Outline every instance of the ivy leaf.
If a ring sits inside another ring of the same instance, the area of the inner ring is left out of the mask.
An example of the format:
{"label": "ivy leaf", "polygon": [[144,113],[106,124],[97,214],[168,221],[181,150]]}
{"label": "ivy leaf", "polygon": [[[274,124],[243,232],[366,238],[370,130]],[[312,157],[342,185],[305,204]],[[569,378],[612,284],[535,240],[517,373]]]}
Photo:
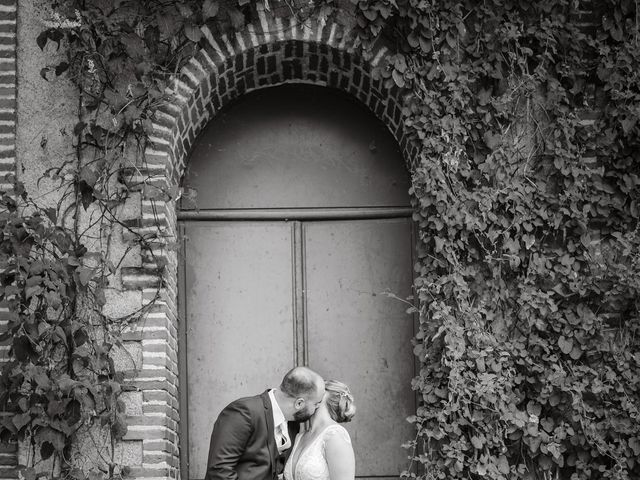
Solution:
{"label": "ivy leaf", "polygon": [[578,343],[575,343],[569,354],[570,356],[573,360],[577,360],[581,357],[583,353],[582,349]]}
{"label": "ivy leaf", "polygon": [[465,25],[463,21],[459,21],[456,25],[458,32],[459,36],[461,37],[465,37],[467,33],[467,30]]}
{"label": "ivy leaf", "polygon": [[43,50],[48,40],[49,30],[45,30],[39,34],[36,40],[37,44],[41,50]]}
{"label": "ivy leaf", "polygon": [[35,285],[31,286],[27,286],[25,289],[25,299],[29,299],[34,296],[38,295],[42,293],[43,289],[41,285]]}
{"label": "ivy leaf", "polygon": [[[114,111],[120,110],[127,102],[126,97],[119,92],[110,88],[106,88],[103,94],[104,98],[103,98]],[[101,134],[95,135],[97,134],[93,131],[97,129],[101,132],[103,128],[95,124],[91,126],[92,135],[97,139],[101,138]]]}
{"label": "ivy leaf", "polygon": [[52,456],[55,450],[53,446],[50,442],[46,441],[41,444],[40,451],[40,453],[42,460],[46,460]]}
{"label": "ivy leaf", "polygon": [[535,242],[535,235],[525,234],[522,237],[522,238],[525,244],[525,248],[528,250],[532,247]]}
{"label": "ivy leaf", "polygon": [[419,38],[419,42],[421,50],[425,53],[429,53],[431,51],[432,47],[432,43],[431,39],[421,35]]}
{"label": "ivy leaf", "polygon": [[10,436],[14,435],[18,433],[18,431],[12,421],[12,417],[6,416],[4,418],[0,417],[0,427],[4,427],[0,429],[0,440],[4,440],[5,435],[6,435],[8,431]]}
{"label": "ivy leaf", "polygon": [[79,468],[72,468],[70,472],[70,477],[74,479],[75,480],[85,480],[85,476],[83,471]]}
{"label": "ivy leaf", "polygon": [[60,76],[63,73],[68,70],[69,66],[69,64],[68,63],[63,61],[55,67],[55,72],[56,76]]}
{"label": "ivy leaf", "polygon": [[61,391],[64,395],[68,395],[75,386],[78,385],[78,382],[72,379],[67,374],[63,374],[57,379],[57,384]]}
{"label": "ivy leaf", "polygon": [[50,417],[60,416],[64,411],[64,401],[50,400],[47,407],[47,415]]}
{"label": "ivy leaf", "polygon": [[452,34],[448,33],[445,36],[446,41],[449,46],[451,49],[455,49],[457,45],[456,39]]}
{"label": "ivy leaf", "polygon": [[129,33],[122,36],[121,41],[126,50],[128,55],[135,61],[142,60],[145,56],[145,44],[142,38],[140,38],[137,34],[133,33]]}
{"label": "ivy leaf", "polygon": [[97,303],[100,307],[104,306],[106,303],[106,298],[105,291],[102,287],[95,292],[95,299]]}
{"label": "ivy leaf", "polygon": [[80,267],[78,270],[78,279],[81,285],[86,287],[93,277],[94,273],[94,269],[87,267]]}
{"label": "ivy leaf", "polygon": [[622,41],[623,37],[623,33],[622,29],[621,29],[617,27],[611,29],[610,33],[612,38],[618,42]]}
{"label": "ivy leaf", "polygon": [[156,24],[159,30],[159,37],[162,39],[167,39],[173,36],[177,32],[178,32],[182,25],[181,18],[176,15],[167,14],[163,14],[159,12],[156,16]]}
{"label": "ivy leaf", "polygon": [[78,187],[81,198],[81,202],[85,210],[87,210],[90,204],[94,201],[95,197],[93,193],[94,191],[93,187],[85,181],[78,182]]}
{"label": "ivy leaf", "polygon": [[50,427],[46,427],[46,428],[39,430],[36,438],[38,441],[51,443],[55,450],[60,452],[64,449],[65,443],[65,437],[63,433],[54,429]]}
{"label": "ivy leaf", "polygon": [[546,418],[546,417],[539,421],[544,430],[548,433],[552,433],[553,431],[554,426],[554,422],[552,418]]}
{"label": "ivy leaf", "polygon": [[28,412],[29,410],[28,399],[25,397],[21,397],[18,401],[17,403],[22,412]]}
{"label": "ivy leaf", "polygon": [[392,72],[392,77],[395,83],[398,87],[403,88],[405,85],[405,80],[403,75],[399,71],[394,69]]}
{"label": "ivy leaf", "polygon": [[144,34],[144,39],[146,47],[151,51],[155,53],[158,49],[158,45],[160,41],[160,30],[156,25],[150,26],[145,29]]}
{"label": "ivy leaf", "polygon": [[371,22],[375,21],[378,15],[378,11],[372,8],[367,8],[365,7],[362,11],[363,15]]}
{"label": "ivy leaf", "polygon": [[636,457],[640,457],[640,438],[634,437],[633,437],[629,439],[628,443],[629,447],[633,450],[634,454]]}
{"label": "ivy leaf", "polygon": [[105,480],[105,477],[102,472],[94,470],[92,470],[88,475],[85,480]]}
{"label": "ivy leaf", "polygon": [[491,93],[492,93],[490,89],[486,89],[483,88],[478,92],[477,96],[479,105],[483,106],[489,104],[491,100]]}
{"label": "ivy leaf", "polygon": [[572,351],[573,347],[573,339],[569,338],[568,340],[565,336],[560,336],[557,342],[560,349],[564,354],[568,354]]}
{"label": "ivy leaf", "polygon": [[51,381],[49,377],[42,367],[37,367],[33,375],[33,379],[40,388],[44,390],[48,390],[51,385]]}
{"label": "ivy leaf", "polygon": [[70,401],[67,405],[65,410],[65,414],[67,418],[67,423],[70,427],[76,424],[81,420],[81,403],[74,399]]}
{"label": "ivy leaf", "polygon": [[193,23],[190,22],[185,25],[184,29],[186,37],[193,42],[196,43],[202,38],[202,31]]}
{"label": "ivy leaf", "polygon": [[30,467],[19,470],[19,474],[22,479],[25,480],[36,480],[37,476],[37,473],[34,467]]}
{"label": "ivy leaf", "polygon": [[484,441],[480,438],[476,436],[472,436],[470,440],[472,444],[474,447],[475,448],[479,450],[482,449],[483,445],[484,445]]}
{"label": "ivy leaf", "polygon": [[541,405],[534,401],[529,401],[526,406],[527,412],[530,415],[534,415],[538,417],[541,415]]}
{"label": "ivy leaf", "polygon": [[19,336],[21,337],[14,338],[13,345],[12,344],[14,354],[16,359],[21,362],[25,362],[29,360],[35,353],[33,350],[30,340],[25,336]]}
{"label": "ivy leaf", "polygon": [[629,134],[629,133],[635,126],[637,122],[637,118],[630,116],[632,117],[627,117],[619,121],[622,127],[625,134]]}
{"label": "ivy leaf", "polygon": [[179,12],[184,18],[188,18],[192,17],[193,13],[192,9],[187,5],[183,3],[177,3],[176,6]]}
{"label": "ivy leaf", "polygon": [[202,7],[202,14],[205,21],[217,15],[219,9],[219,5],[218,1],[214,0],[205,0]]}
{"label": "ivy leaf", "polygon": [[67,346],[67,341],[66,334],[63,328],[59,325],[58,325],[55,330],[55,334],[58,339],[66,346]]}
{"label": "ivy leaf", "polygon": [[117,415],[115,422],[111,426],[112,436],[113,434],[114,438],[119,440],[123,438],[126,434],[128,429],[125,421],[122,415]]}
{"label": "ivy leaf", "polygon": [[227,12],[233,28],[237,30],[244,26],[245,22],[245,17],[239,9],[235,8],[229,8]]}
{"label": "ivy leaf", "polygon": [[61,39],[62,40],[64,36],[64,35],[61,30],[53,29],[49,29],[48,34],[48,38],[54,42],[56,43],[56,50],[59,49]]}
{"label": "ivy leaf", "polygon": [[399,72],[403,74],[404,74],[407,68],[407,64],[404,56],[400,55],[397,55],[394,64],[395,69]]}
{"label": "ivy leaf", "polygon": [[74,127],[73,132],[76,136],[80,135],[84,129],[87,125],[85,122],[81,121],[79,121]]}
{"label": "ivy leaf", "polygon": [[553,463],[549,456],[545,455],[540,455],[540,457],[538,457],[538,463],[543,470],[549,470],[553,465]]}
{"label": "ivy leaf", "polygon": [[508,460],[507,460],[506,456],[502,455],[501,454],[498,458],[497,466],[500,473],[506,475],[510,473],[510,469]]}
{"label": "ivy leaf", "polygon": [[484,136],[483,136],[485,143],[489,149],[494,150],[498,148],[502,143],[502,136],[499,134],[495,134],[491,132],[487,131],[489,132],[485,132]]}
{"label": "ivy leaf", "polygon": [[79,329],[73,334],[74,343],[76,347],[80,346],[84,344],[88,341],[89,338],[84,328],[80,329]]}
{"label": "ivy leaf", "polygon": [[415,33],[417,32],[412,31],[408,34],[407,38],[407,42],[411,48],[417,48],[419,45],[418,34]]}
{"label": "ivy leaf", "polygon": [[24,413],[22,414],[14,415],[12,419],[12,423],[16,428],[19,431],[25,426],[31,422],[31,417],[30,413]]}

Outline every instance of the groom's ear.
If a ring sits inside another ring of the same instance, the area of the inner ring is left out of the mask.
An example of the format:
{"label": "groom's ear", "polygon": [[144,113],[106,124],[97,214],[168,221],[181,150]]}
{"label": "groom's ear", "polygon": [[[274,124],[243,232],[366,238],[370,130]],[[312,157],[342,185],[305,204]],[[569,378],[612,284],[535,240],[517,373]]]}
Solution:
{"label": "groom's ear", "polygon": [[297,410],[299,410],[304,407],[305,401],[303,398],[296,398],[294,402],[294,408]]}

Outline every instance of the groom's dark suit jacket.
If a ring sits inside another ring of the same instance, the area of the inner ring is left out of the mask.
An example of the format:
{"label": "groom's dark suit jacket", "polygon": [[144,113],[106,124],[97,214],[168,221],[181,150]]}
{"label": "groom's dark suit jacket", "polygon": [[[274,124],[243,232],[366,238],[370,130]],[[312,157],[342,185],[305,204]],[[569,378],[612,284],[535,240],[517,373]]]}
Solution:
{"label": "groom's dark suit jacket", "polygon": [[[260,395],[238,399],[223,409],[216,421],[212,432],[205,480],[274,480],[282,471],[290,450],[279,456],[275,440],[273,415],[271,402],[267,391]],[[289,433],[292,444],[299,429],[298,422],[289,422]]]}

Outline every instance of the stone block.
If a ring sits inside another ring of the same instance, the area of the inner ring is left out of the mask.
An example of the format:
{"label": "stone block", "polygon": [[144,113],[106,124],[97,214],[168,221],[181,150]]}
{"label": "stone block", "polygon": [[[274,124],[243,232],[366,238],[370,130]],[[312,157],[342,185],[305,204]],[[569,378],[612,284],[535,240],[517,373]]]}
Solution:
{"label": "stone block", "polygon": [[114,462],[124,466],[138,466],[142,464],[143,460],[143,442],[139,440],[133,440],[131,441],[121,441],[116,443],[114,454]]}
{"label": "stone block", "polygon": [[142,346],[140,342],[125,342],[122,347],[114,347],[111,352],[111,357],[113,360],[115,368],[118,371],[140,370],[142,367]]}
{"label": "stone block", "polygon": [[106,302],[105,306],[103,308],[103,314],[111,318],[120,318],[129,315],[131,315],[138,311],[143,305],[141,292],[137,291],[123,291],[110,288],[105,290]]}
{"label": "stone block", "polygon": [[134,392],[124,392],[120,395],[120,399],[122,400],[125,405],[125,414],[129,416],[135,416],[143,414],[143,392],[132,391]]}

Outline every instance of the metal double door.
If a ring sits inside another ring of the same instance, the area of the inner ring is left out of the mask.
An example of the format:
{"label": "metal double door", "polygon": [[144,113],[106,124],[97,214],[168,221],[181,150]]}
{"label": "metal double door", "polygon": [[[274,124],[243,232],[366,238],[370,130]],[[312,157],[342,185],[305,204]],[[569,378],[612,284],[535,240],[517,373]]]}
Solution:
{"label": "metal double door", "polygon": [[412,279],[412,221],[408,218],[362,218],[347,220],[286,221],[282,220],[241,221],[181,221],[184,249],[181,276],[183,321],[181,367],[181,392],[182,446],[190,479],[204,478],[209,439],[214,421],[221,409],[235,398],[256,394],[278,385],[284,373],[295,365],[308,365],[326,378],[343,381],[352,388],[358,412],[352,422],[347,424],[356,454],[357,477],[395,477],[408,466],[407,453],[400,445],[414,437],[412,426],[404,420],[415,412],[415,397],[410,387],[415,365],[410,342],[414,332],[414,320],[406,311],[407,305],[399,300],[410,294]]}

